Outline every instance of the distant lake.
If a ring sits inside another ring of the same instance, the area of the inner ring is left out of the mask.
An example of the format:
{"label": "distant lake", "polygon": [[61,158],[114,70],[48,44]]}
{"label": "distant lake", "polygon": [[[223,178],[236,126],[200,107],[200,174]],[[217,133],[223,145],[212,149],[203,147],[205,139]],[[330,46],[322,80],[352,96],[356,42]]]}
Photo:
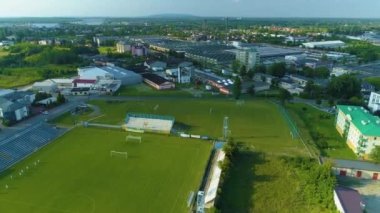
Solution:
{"label": "distant lake", "polygon": [[105,19],[103,18],[84,18],[86,19],[82,19],[81,21],[72,22],[73,24],[88,25],[100,25],[104,24]]}
{"label": "distant lake", "polygon": [[58,23],[35,23],[31,24],[31,27],[40,28],[56,28],[60,26],[60,24]]}
{"label": "distant lake", "polygon": [[76,19],[79,21],[65,22],[66,21],[60,22],[51,22],[47,23],[43,22],[0,22],[0,27],[14,27],[12,26],[18,27],[22,27],[41,28],[59,28],[62,22],[63,23],[68,23],[82,25],[94,25],[92,26],[100,25],[104,24],[105,20],[104,18],[84,18],[82,19]]}
{"label": "distant lake", "polygon": [[60,24],[58,23],[8,23],[4,22],[6,23],[0,23],[0,27],[10,27],[15,26],[24,27],[41,28],[56,28],[60,26]]}

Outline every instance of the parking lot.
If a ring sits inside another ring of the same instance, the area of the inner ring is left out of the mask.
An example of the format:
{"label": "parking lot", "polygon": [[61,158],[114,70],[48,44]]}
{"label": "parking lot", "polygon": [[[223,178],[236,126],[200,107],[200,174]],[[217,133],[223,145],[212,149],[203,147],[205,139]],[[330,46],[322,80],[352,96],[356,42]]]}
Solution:
{"label": "parking lot", "polygon": [[365,203],[366,207],[366,212],[369,213],[376,213],[380,212],[380,181],[367,180],[354,178],[352,177],[338,177],[338,180],[339,184],[345,186],[353,188],[359,191]]}

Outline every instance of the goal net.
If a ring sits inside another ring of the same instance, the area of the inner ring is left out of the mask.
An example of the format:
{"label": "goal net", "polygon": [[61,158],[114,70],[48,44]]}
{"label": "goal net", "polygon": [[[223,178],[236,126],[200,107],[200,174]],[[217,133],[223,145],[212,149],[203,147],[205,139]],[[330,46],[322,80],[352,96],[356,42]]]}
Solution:
{"label": "goal net", "polygon": [[110,156],[113,157],[121,157],[127,159],[128,157],[128,153],[126,152],[110,151]]}
{"label": "goal net", "polygon": [[126,142],[132,141],[133,142],[137,142],[141,143],[142,141],[142,137],[138,136],[137,136],[130,135],[126,136]]}

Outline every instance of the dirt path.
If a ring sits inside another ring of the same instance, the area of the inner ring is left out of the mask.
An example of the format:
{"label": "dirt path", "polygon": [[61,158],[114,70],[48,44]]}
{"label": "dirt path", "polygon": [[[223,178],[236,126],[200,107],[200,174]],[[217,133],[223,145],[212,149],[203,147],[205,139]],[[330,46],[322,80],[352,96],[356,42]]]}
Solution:
{"label": "dirt path", "polygon": [[88,104],[88,106],[94,111],[90,114],[89,115],[89,116],[94,117],[101,115],[101,109],[97,106]]}

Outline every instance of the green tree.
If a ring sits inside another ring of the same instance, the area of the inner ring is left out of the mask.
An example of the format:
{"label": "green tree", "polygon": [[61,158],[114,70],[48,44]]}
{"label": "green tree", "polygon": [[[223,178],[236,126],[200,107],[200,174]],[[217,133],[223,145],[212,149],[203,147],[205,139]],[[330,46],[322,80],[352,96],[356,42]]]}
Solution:
{"label": "green tree", "polygon": [[252,96],[256,95],[255,94],[255,87],[256,86],[252,85],[248,88],[247,93],[250,94]]}
{"label": "green tree", "polygon": [[304,75],[310,78],[314,78],[314,70],[312,68],[308,67],[303,67],[303,70],[302,71]]}
{"label": "green tree", "polygon": [[354,96],[349,99],[350,104],[360,106],[364,104],[362,99],[356,96]]}
{"label": "green tree", "polygon": [[52,97],[50,94],[43,92],[38,92],[37,94],[36,92],[34,103],[36,103],[42,100]]}
{"label": "green tree", "polygon": [[323,93],[323,89],[318,85],[317,85],[313,82],[315,81],[309,80],[306,85],[303,92],[302,92],[301,96],[304,98],[310,99],[319,98],[321,97]]}
{"label": "green tree", "polygon": [[280,91],[279,98],[282,104],[285,104],[285,102],[291,100],[292,98],[292,96],[289,91],[288,91],[284,89],[280,89]]}
{"label": "green tree", "polygon": [[235,155],[238,150],[238,144],[232,139],[234,138],[230,138],[227,142],[223,147],[223,150],[228,158],[231,159]]}
{"label": "green tree", "polygon": [[240,98],[241,94],[241,81],[240,77],[236,77],[234,81],[233,92],[233,94],[236,100],[238,100]]}
{"label": "green tree", "polygon": [[328,78],[330,76],[330,72],[328,68],[326,67],[319,67],[315,69],[314,72],[314,77],[323,78]]}
{"label": "green tree", "polygon": [[252,79],[253,78],[255,74],[255,70],[253,69],[249,69],[247,73],[247,77],[250,79]]}
{"label": "green tree", "polygon": [[240,76],[242,77],[246,77],[247,75],[247,69],[245,65],[242,65],[240,68]]}
{"label": "green tree", "polygon": [[239,61],[238,60],[234,60],[232,64],[232,69],[233,73],[238,73],[239,71],[240,66],[241,66]]}
{"label": "green tree", "polygon": [[254,67],[254,72],[257,73],[266,73],[267,71],[267,69],[265,65],[261,64]]}
{"label": "green tree", "polygon": [[272,65],[269,69],[269,74],[270,74],[277,77],[281,78],[284,77],[284,76],[286,72],[286,64],[284,63],[276,63]]}
{"label": "green tree", "polygon": [[359,97],[362,95],[360,94],[361,88],[361,81],[359,80],[354,76],[349,74],[348,74],[343,75],[338,77],[332,78],[328,85],[327,90],[328,94],[332,97],[334,97],[340,99],[345,99],[347,100],[355,96]]}
{"label": "green tree", "polygon": [[321,61],[324,62],[328,61],[328,58],[326,54],[323,54],[321,58]]}
{"label": "green tree", "polygon": [[375,146],[375,149],[374,147],[370,154],[370,158],[378,163],[380,163],[380,146]]}
{"label": "green tree", "polygon": [[64,97],[65,96],[60,93],[58,93],[57,100],[58,103],[61,104],[65,103],[66,102],[66,98]]}

